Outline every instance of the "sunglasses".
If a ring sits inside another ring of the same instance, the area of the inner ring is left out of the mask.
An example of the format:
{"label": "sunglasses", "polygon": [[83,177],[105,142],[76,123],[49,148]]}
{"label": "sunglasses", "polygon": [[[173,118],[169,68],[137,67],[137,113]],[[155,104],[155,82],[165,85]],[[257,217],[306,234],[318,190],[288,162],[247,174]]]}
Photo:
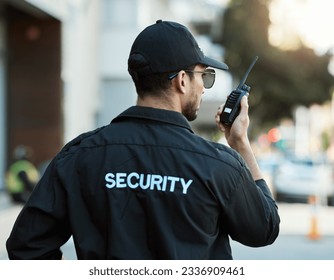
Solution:
{"label": "sunglasses", "polygon": [[[203,84],[204,84],[204,88],[208,89],[212,87],[215,81],[215,70],[213,69],[207,69],[204,71],[187,70],[183,70],[186,72],[195,73],[200,73],[202,74]],[[174,78],[178,75],[178,72],[177,72],[168,77],[169,80],[171,80]]]}

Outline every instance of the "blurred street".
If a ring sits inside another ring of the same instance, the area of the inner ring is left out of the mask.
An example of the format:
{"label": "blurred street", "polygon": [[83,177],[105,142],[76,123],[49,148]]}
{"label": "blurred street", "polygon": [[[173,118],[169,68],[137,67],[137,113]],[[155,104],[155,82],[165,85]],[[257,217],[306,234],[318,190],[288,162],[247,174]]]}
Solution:
{"label": "blurred street", "polygon": [[[281,228],[280,235],[273,245],[261,248],[252,248],[244,246],[236,242],[232,241],[232,247],[234,259],[239,260],[259,260],[263,259],[270,260],[334,260],[334,207],[320,206],[316,209],[308,204],[299,204],[279,203],[279,210],[281,218]],[[15,219],[22,206],[12,205],[8,199],[6,193],[0,191],[0,226],[1,230],[0,237],[0,259],[4,260],[8,259],[5,247],[5,243]],[[76,259],[72,239],[68,243],[63,246],[63,252],[66,259]],[[310,233],[314,233],[320,238],[316,239],[308,238]],[[311,221],[314,214],[316,218],[316,223],[313,227]]]}

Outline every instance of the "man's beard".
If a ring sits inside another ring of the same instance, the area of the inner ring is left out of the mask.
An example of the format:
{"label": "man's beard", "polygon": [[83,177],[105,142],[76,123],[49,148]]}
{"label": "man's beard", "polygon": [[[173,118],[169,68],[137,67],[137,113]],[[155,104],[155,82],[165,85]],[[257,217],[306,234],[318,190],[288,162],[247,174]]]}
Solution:
{"label": "man's beard", "polygon": [[186,118],[188,121],[192,121],[196,119],[198,115],[199,107],[198,109],[196,100],[193,100],[189,102],[188,103],[185,108],[184,108],[182,113]]}

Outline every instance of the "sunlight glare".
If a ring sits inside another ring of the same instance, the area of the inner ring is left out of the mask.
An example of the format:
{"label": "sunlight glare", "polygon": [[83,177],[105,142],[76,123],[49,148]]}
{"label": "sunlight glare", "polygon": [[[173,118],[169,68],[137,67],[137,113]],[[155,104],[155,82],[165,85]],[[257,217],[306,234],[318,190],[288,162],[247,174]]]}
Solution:
{"label": "sunlight glare", "polygon": [[300,45],[300,39],[303,44],[315,50],[318,54],[322,54],[334,47],[334,35],[333,31],[334,23],[334,18],[333,14],[334,6],[334,1],[328,0],[274,0],[270,7],[270,18],[272,22],[269,31],[269,37],[270,43],[283,49],[297,49]]}

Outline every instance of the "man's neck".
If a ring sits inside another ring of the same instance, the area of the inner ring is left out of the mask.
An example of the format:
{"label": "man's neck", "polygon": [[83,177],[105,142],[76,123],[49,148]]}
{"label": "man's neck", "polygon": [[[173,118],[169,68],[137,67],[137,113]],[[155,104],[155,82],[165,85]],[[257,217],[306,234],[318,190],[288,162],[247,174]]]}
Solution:
{"label": "man's neck", "polygon": [[137,102],[137,106],[151,107],[159,109],[171,110],[174,111],[181,112],[181,108],[182,107],[178,106],[178,102],[175,102],[175,100],[171,98],[167,100],[163,98],[157,97],[147,96],[143,98],[139,98],[138,96]]}

